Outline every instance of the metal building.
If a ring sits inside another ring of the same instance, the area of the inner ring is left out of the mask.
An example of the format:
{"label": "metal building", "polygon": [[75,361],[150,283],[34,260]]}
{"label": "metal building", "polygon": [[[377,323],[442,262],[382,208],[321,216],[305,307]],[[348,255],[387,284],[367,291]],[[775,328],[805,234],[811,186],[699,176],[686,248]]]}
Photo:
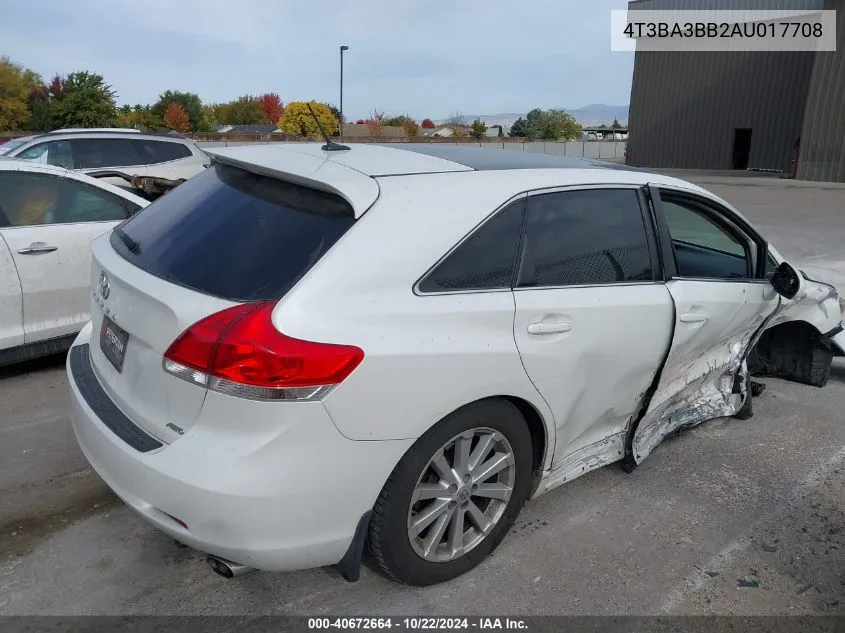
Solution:
{"label": "metal building", "polygon": [[837,52],[636,52],[629,115],[628,162],[633,165],[657,168],[727,169],[758,169],[795,173],[797,178],[822,181],[845,181],[845,0],[642,0],[629,2],[629,9],[667,10],[678,9],[837,10]]}

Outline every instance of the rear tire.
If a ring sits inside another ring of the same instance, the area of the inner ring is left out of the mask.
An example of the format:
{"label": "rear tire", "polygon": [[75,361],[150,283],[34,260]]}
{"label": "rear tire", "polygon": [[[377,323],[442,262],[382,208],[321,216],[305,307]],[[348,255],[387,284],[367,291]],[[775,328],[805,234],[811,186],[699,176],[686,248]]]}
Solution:
{"label": "rear tire", "polygon": [[490,399],[468,405],[449,415],[418,439],[397,465],[385,484],[375,505],[369,531],[368,545],[373,559],[387,576],[401,583],[422,586],[448,581],[470,571],[498,546],[507,533],[530,494],[532,477],[532,441],[526,422],[517,408],[506,400]]}

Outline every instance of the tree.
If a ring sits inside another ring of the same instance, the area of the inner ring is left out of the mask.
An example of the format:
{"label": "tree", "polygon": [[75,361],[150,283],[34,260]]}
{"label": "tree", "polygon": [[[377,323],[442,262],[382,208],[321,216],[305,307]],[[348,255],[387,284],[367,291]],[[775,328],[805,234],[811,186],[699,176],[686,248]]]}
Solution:
{"label": "tree", "polygon": [[329,136],[339,134],[339,121],[326,104],[311,101],[307,102],[290,102],[286,107],[283,115],[279,122],[279,128],[284,132],[305,137],[319,137],[321,133],[319,128],[308,108],[308,103],[311,105],[317,118]]}
{"label": "tree", "polygon": [[536,140],[548,140],[552,141],[563,140],[571,140],[576,138],[580,135],[581,127],[575,122],[574,118],[563,110],[551,109],[546,111],[536,108],[530,111],[523,120],[522,116],[514,124],[510,131],[510,136],[521,136]]}
{"label": "tree", "polygon": [[56,126],[64,128],[75,127],[113,127],[117,122],[117,109],[115,100],[116,94],[112,89],[110,85],[106,84],[102,75],[85,71],[73,72],[65,78],[61,90],[62,97],[54,102],[52,114],[53,121]]}
{"label": "tree", "polygon": [[27,130],[36,131],[47,131],[53,129],[51,96],[49,88],[44,82],[41,76],[33,71],[29,70],[25,70],[23,76],[28,86],[29,92],[28,104],[31,115],[25,126]]}
{"label": "tree", "polygon": [[485,123],[479,119],[475,119],[472,123],[470,129],[470,134],[474,139],[480,140],[485,137],[487,127]]}
{"label": "tree", "polygon": [[265,113],[258,97],[250,95],[244,95],[233,101],[227,103],[215,105],[216,122],[221,124],[236,125],[256,125],[266,122]]}
{"label": "tree", "polygon": [[161,130],[164,126],[164,121],[156,117],[151,110],[151,106],[146,105],[137,104],[133,107],[125,104],[118,113],[118,125],[121,127],[132,127],[141,129],[143,131],[152,132]]}
{"label": "tree", "polygon": [[168,90],[161,94],[157,102],[151,108],[152,113],[159,119],[163,121],[164,114],[168,106],[174,101],[180,104],[188,115],[190,123],[190,131],[196,132],[209,131],[208,122],[204,114],[201,100],[198,95],[191,93]]}
{"label": "tree", "polygon": [[[338,121],[341,121],[341,114],[339,108],[334,105],[329,103],[325,103],[325,104]],[[345,116],[343,121],[345,124]]]}
{"label": "tree", "polygon": [[504,126],[500,125],[498,127],[498,132],[497,136],[500,138],[503,138],[504,136],[503,127]]}
{"label": "tree", "polygon": [[266,122],[274,124],[277,124],[284,112],[284,106],[278,94],[276,93],[266,93],[261,95],[258,100],[264,112]]}
{"label": "tree", "polygon": [[445,120],[445,126],[451,130],[454,136],[459,137],[465,135],[464,120],[463,114],[459,112],[454,112]]}
{"label": "tree", "polygon": [[511,137],[527,137],[527,123],[525,118],[519,117],[510,128],[509,135]]}
{"label": "tree", "polygon": [[30,111],[27,103],[29,98],[29,89],[21,67],[11,62],[8,57],[1,57],[0,62],[0,130],[18,130],[30,118]]}
{"label": "tree", "polygon": [[163,118],[165,126],[169,129],[182,133],[187,132],[190,126],[190,121],[187,113],[179,103],[174,101],[169,104],[166,110]]}
{"label": "tree", "polygon": [[370,117],[366,122],[369,128],[371,135],[376,136],[381,136],[384,126],[384,112],[379,112],[378,110],[374,109]]}
{"label": "tree", "polygon": [[612,129],[619,129],[622,127],[618,121],[619,120],[615,118],[611,126]]}
{"label": "tree", "polygon": [[419,126],[413,118],[405,116],[402,126],[404,128],[406,135],[410,138],[416,137],[419,133]]}
{"label": "tree", "polygon": [[433,121],[429,118],[425,118],[421,123],[421,127],[425,129],[433,129],[436,127]]}
{"label": "tree", "polygon": [[395,127],[400,127],[404,129],[406,136],[411,137],[416,137],[419,131],[419,126],[415,120],[407,114],[403,114],[383,120],[384,126]]}

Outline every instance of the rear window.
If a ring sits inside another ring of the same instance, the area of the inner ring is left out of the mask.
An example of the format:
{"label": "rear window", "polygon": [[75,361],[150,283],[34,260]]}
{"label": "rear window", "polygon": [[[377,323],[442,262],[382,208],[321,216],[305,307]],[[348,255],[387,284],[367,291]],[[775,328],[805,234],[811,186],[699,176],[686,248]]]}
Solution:
{"label": "rear window", "polygon": [[163,163],[193,156],[190,150],[186,145],[181,143],[161,141],[143,140],[132,141],[137,153],[141,156],[145,163],[152,164]]}
{"label": "rear window", "polygon": [[182,286],[207,294],[236,301],[271,300],[282,298],[355,222],[351,205],[338,196],[216,163],[211,167],[172,190],[123,224],[111,236],[111,244],[120,255],[148,273]]}

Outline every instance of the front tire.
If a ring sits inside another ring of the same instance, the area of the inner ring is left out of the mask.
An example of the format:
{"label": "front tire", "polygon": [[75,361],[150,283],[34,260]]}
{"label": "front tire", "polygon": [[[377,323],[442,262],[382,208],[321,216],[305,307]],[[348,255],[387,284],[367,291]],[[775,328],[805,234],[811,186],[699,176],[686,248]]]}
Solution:
{"label": "front tire", "polygon": [[449,415],[421,437],[398,463],[382,490],[375,505],[369,531],[369,549],[377,565],[390,577],[399,582],[420,586],[435,584],[460,576],[476,566],[501,542],[530,494],[532,475],[532,440],[525,420],[515,406],[504,400],[485,400],[468,405]]}

